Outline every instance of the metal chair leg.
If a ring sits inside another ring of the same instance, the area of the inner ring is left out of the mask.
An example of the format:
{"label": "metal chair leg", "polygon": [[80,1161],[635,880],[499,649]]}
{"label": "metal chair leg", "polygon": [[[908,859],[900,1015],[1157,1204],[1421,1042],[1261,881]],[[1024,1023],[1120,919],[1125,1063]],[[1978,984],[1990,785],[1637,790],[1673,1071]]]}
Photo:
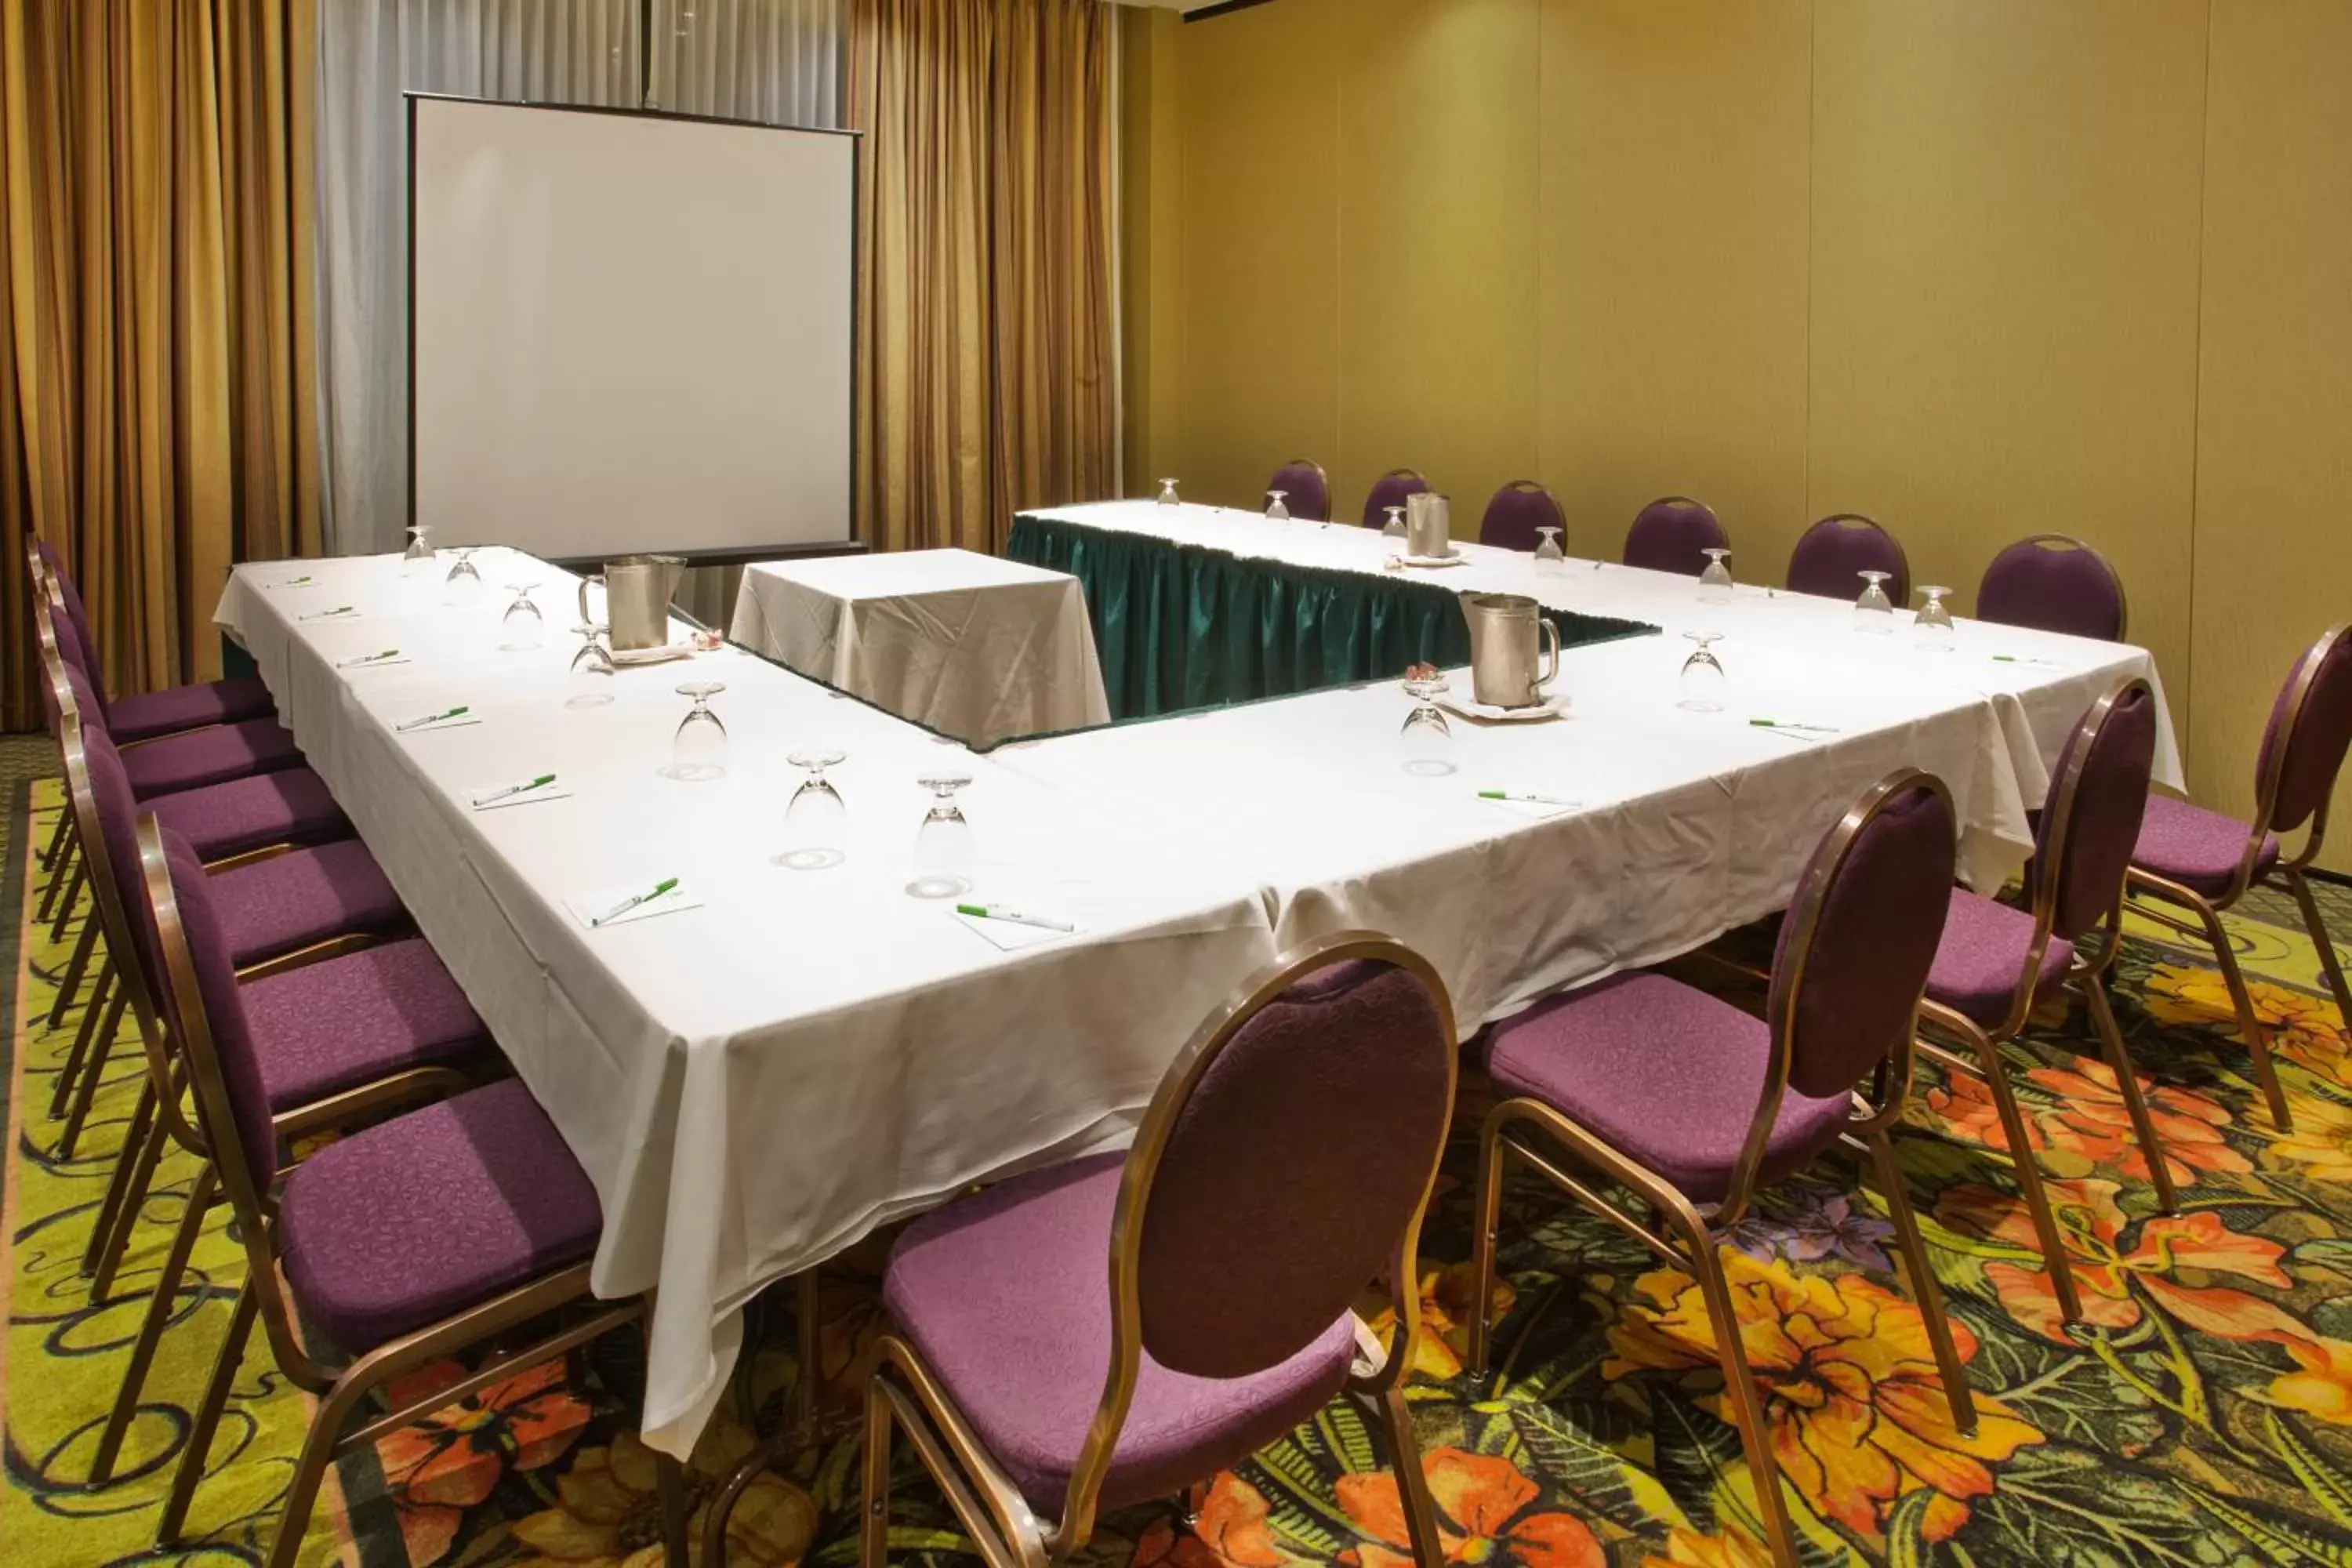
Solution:
{"label": "metal chair leg", "polygon": [[[879,1368],[868,1380],[866,1397],[866,1426],[863,1459],[859,1568],[887,1568],[890,1464],[893,1423],[891,1407],[882,1384]],[[725,1568],[707,1562],[704,1568]]]}
{"label": "metal chair leg", "polygon": [[37,866],[45,875],[56,871],[59,858],[65,851],[68,834],[75,819],[70,801],[61,802],[46,844],[38,853]]}
{"label": "metal chair leg", "polygon": [[374,1382],[352,1378],[347,1373],[320,1398],[280,1506],[279,1518],[266,1561],[266,1568],[294,1568],[320,1485],[332,1463],[349,1419],[376,1388]]}
{"label": "metal chair leg", "polygon": [[101,1300],[110,1296],[115,1279],[131,1237],[142,1217],[144,1203],[151,1193],[154,1173],[168,1143],[169,1130],[160,1117],[152,1124],[139,1149],[122,1204],[104,1238],[92,1237],[99,1249],[89,1263],[92,1300]]}
{"label": "metal chair leg", "polygon": [[[1876,1175],[1895,1229],[1907,1290],[1920,1311],[1946,1391],[1954,1422],[1963,1435],[1973,1435],[1977,1426],[1973,1398],[1948,1319],[1939,1281],[1934,1276],[1914,1212],[1904,1185],[1902,1173],[1885,1131],[1871,1133],[1866,1140]],[[2063,1268],[2063,1253],[2053,1264],[2053,1271]]]}
{"label": "metal chair leg", "polygon": [[669,1454],[656,1452],[656,1479],[667,1568],[688,1568],[690,1559],[688,1493],[682,1462]]}
{"label": "metal chair leg", "polygon": [[1766,1541],[1777,1568],[1799,1568],[1794,1532],[1781,1493],[1771,1434],[1745,1352],[1735,1305],[1715,1238],[1703,1230],[1685,1231],[1685,1237],[1711,1323],[1715,1325],[1718,1354],[1726,1379],[1725,1403],[1740,1438]]}
{"label": "metal chair leg", "polygon": [[[1490,1123],[1482,1131],[1478,1178],[1473,1220],[1473,1293],[1464,1366],[1475,1387],[1485,1388],[1489,1374],[1492,1299],[1500,1199],[1506,1153],[1500,1128]],[[1398,1352],[1410,1356],[1412,1347],[1404,1346]]]}
{"label": "metal chair leg", "polygon": [[77,858],[71,877],[65,885],[64,897],[55,909],[47,940],[53,944],[62,941],[66,928],[70,922],[83,889],[87,884],[88,859],[86,856]]}
{"label": "metal chair leg", "polygon": [[[2167,1153],[2155,1127],[2103,980],[2095,977],[2084,987],[2095,1029],[2109,1066],[2117,1079],[2119,1092],[2146,1161],[2161,1211],[2168,1215],[2178,1212],[2179,1200]],[[2275,1079],[2269,1080],[2274,1090]]]}
{"label": "metal chair leg", "polygon": [[163,1336],[173,1318],[181,1282],[210,1208],[216,1173],[209,1161],[199,1172],[191,1187],[184,1217],[165,1258],[139,1331],[122,1384],[98,1442],[88,1485],[97,1487],[108,1482],[135,1414],[145,1377]]}
{"label": "metal chair leg", "polygon": [[46,1026],[53,1030],[60,1026],[81,985],[99,937],[99,921],[92,920],[84,922],[46,1020]]}
{"label": "metal chair leg", "polygon": [[258,1311],[258,1298],[257,1283],[249,1278],[240,1291],[228,1331],[220,1349],[213,1374],[192,1424],[158,1527],[157,1549],[169,1552],[179,1545],[195,1490],[203,1479],[205,1463]]}
{"label": "metal chair leg", "polygon": [[79,1082],[107,1003],[114,987],[116,979],[110,961],[102,966],[66,1061],[54,1086],[48,1113],[52,1120],[64,1114]]}
{"label": "metal chair leg", "polygon": [[[1396,1470],[1412,1552],[1417,1568],[1445,1568],[1446,1555],[1419,1446],[1401,1378],[1381,1394],[1380,1404],[1391,1447],[1391,1463]],[[1410,1347],[1400,1347],[1400,1354],[1410,1354]]]}
{"label": "metal chair leg", "polygon": [[2256,1078],[2264,1094],[2274,1126],[2281,1131],[2292,1131],[2292,1117],[2271,1056],[2267,1034],[2255,1015],[2247,987],[2225,929],[2217,911],[2202,904],[2198,910],[2236,1011],[2241,1034],[2252,1059]]}
{"label": "metal chair leg", "polygon": [[2314,942],[2347,1035],[2352,1033],[2352,987],[2348,987],[2345,973],[2305,873],[2298,868],[2283,874],[2297,902],[2308,931]]}
{"label": "metal chair leg", "polygon": [[128,999],[127,987],[116,986],[83,1067],[71,1108],[57,1145],[59,1159],[71,1158],[102,1080],[104,1068],[118,1033]]}
{"label": "metal chair leg", "polygon": [[2010,1149],[2012,1165],[2065,1322],[2079,1321],[2083,1309],[2068,1254],[2050,1204],[2037,1157],[2031,1144],[2030,1133],[1997,1044],[1980,1035],[1974,1044]]}
{"label": "metal chair leg", "polygon": [[[80,1263],[80,1273],[91,1276],[114,1230],[132,1188],[140,1184],[137,1167],[154,1125],[155,1103],[152,1083],[144,1083],[125,1131],[124,1142]],[[94,1293],[93,1300],[103,1299]]]}
{"label": "metal chair leg", "polygon": [[47,924],[56,913],[61,898],[70,906],[69,889],[78,888],[81,871],[78,835],[69,835],[64,847],[64,853],[43,891],[36,914],[36,924]]}

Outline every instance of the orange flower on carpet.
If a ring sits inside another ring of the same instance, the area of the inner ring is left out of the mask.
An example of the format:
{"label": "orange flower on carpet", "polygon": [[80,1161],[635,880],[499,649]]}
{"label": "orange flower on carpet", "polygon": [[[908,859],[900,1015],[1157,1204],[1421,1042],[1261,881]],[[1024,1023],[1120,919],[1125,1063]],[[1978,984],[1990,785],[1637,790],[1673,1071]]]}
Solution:
{"label": "orange flower on carpet", "polygon": [[[1466,1261],[1423,1273],[1421,1279],[1420,1331],[1409,1365],[1409,1373],[1434,1381],[1448,1382],[1463,1374],[1475,1282],[1473,1266]],[[1515,1305],[1516,1289],[1498,1271],[1489,1296],[1490,1322],[1499,1321]],[[1383,1341],[1394,1327],[1395,1316],[1392,1307],[1373,1317],[1369,1325]]]}
{"label": "orange flower on carpet", "polygon": [[[1507,1459],[1446,1447],[1426,1454],[1423,1466],[1436,1508],[1440,1537],[1448,1563],[1523,1564],[1527,1568],[1605,1568],[1606,1557],[1587,1525],[1566,1512],[1533,1510],[1540,1496],[1539,1487]],[[1337,1481],[1337,1497],[1349,1518],[1370,1539],[1341,1554],[1340,1562],[1360,1568],[1412,1568],[1406,1516],[1396,1477],[1386,1470],[1349,1474]]]}
{"label": "orange flower on carpet", "polygon": [[1771,1554],[1757,1539],[1733,1525],[1715,1535],[1703,1535],[1684,1526],[1675,1526],[1670,1532],[1667,1551],[1664,1555],[1652,1554],[1645,1559],[1642,1568],[1769,1568]]}
{"label": "orange flower on carpet", "polygon": [[[1780,1468],[1814,1510],[1874,1543],[1882,1538],[1885,1517],[1900,1498],[1925,1488],[1938,1494],[1926,1510],[1923,1531],[1933,1541],[1946,1540],[1969,1518],[1969,1501],[1994,1489],[1989,1461],[2002,1460],[2042,1436],[1990,1396],[1977,1395],[1978,1430],[1968,1436],[1955,1426],[1919,1312],[1891,1291],[1859,1275],[1802,1278],[1730,1252],[1725,1256],[1744,1352],[1766,1394],[1766,1416]],[[1605,1377],[1647,1369],[1691,1372],[1719,1367],[1717,1336],[1697,1282],[1676,1269],[1643,1275],[1636,1290],[1655,1306],[1633,1304],[1608,1334],[1615,1355],[1603,1368]],[[1963,1324],[1952,1327],[1964,1361],[1976,1350]],[[1706,1405],[1727,1423],[1730,1414],[1717,1393]]]}
{"label": "orange flower on carpet", "polygon": [[[2352,1064],[2347,1064],[2352,1047],[2332,1000],[2248,976],[2246,984],[2254,1013],[2266,1027],[2273,1051],[2320,1077],[2352,1085]],[[2141,1000],[2146,1012],[2159,1021],[2236,1032],[2236,1011],[2220,971],[2210,966],[2161,963],[2149,973]]]}
{"label": "orange flower on carpet", "polygon": [[2296,1099],[2292,1108],[2294,1123],[2294,1131],[2273,1134],[2271,1152],[2298,1163],[2312,1179],[2332,1183],[2352,1183],[2352,1110],[2330,1100],[2312,1096]]}
{"label": "orange flower on carpet", "polygon": [[[588,1425],[592,1408],[564,1384],[564,1363],[557,1359],[492,1384],[469,1400],[420,1418],[376,1443],[379,1462],[397,1514],[409,1563],[417,1568],[439,1562],[452,1545],[466,1510],[486,1501],[509,1468],[526,1471],[549,1464],[567,1452]],[[435,1362],[391,1383],[386,1393],[395,1408],[462,1382],[467,1370],[456,1362]]]}
{"label": "orange flower on carpet", "polygon": [[2297,1410],[2336,1426],[2352,1426],[2352,1342],[2325,1338],[2305,1342],[2289,1342],[2285,1348],[2299,1370],[2280,1374],[2270,1384],[2265,1396],[2273,1404]]}
{"label": "orange flower on carpet", "polygon": [[[664,1554],[656,1458],[633,1433],[625,1431],[608,1447],[585,1449],[557,1481],[558,1504],[514,1522],[512,1535],[542,1559],[583,1568],[662,1568]],[[820,1519],[815,1503],[805,1490],[770,1469],[761,1474],[741,1494],[727,1527],[730,1562],[789,1566],[801,1561],[814,1542]],[[715,1479],[726,1475],[753,1447],[754,1438],[739,1425],[720,1416],[705,1434],[688,1474],[693,1512],[689,1539],[699,1544]]]}
{"label": "orange flower on carpet", "polygon": [[[2119,1331],[2141,1321],[2143,1295],[2190,1327],[2216,1337],[2285,1343],[2307,1339],[2309,1331],[2273,1304],[2228,1286],[2183,1283],[2173,1271],[2229,1275],[2283,1289],[2294,1283],[2280,1264],[2286,1249],[2273,1241],[2231,1231],[2214,1212],[2196,1212],[2148,1219],[2127,1248],[2120,1239],[2130,1222],[2116,1203],[2117,1183],[2090,1179],[2046,1183],[2088,1325]],[[2039,1255],[2039,1247],[2030,1216],[2021,1200],[1979,1186],[1950,1188],[1937,1202],[1937,1215],[1947,1227]],[[1986,1272],[2006,1310],[2020,1323],[2059,1343],[2072,1343],[2047,1270],[1999,1259],[1986,1264]]]}
{"label": "orange flower on carpet", "polygon": [[[2041,1155],[2047,1169],[2061,1176],[2083,1176],[2102,1166],[2143,1182],[2149,1178],[2148,1168],[2112,1071],[2101,1063],[2084,1062],[2079,1071],[2055,1068],[2032,1068],[2025,1078],[2056,1097],[2056,1105],[2042,1105],[2021,1096],[2029,1145]],[[2230,1111],[2193,1090],[2143,1083],[2143,1090],[2174,1181],[2185,1188],[2208,1173],[2243,1173],[2253,1167],[2221,1134],[2232,1120]],[[1927,1091],[1925,1104],[1958,1134],[1998,1150],[2008,1147],[1989,1086],[1974,1074],[1951,1073],[1946,1086]]]}
{"label": "orange flower on carpet", "polygon": [[1279,1550],[1268,1525],[1269,1507],[1263,1494],[1228,1471],[1215,1477],[1198,1510],[1192,1531],[1184,1533],[1177,1521],[1164,1518],[1153,1523],[1138,1542],[1132,1568],[1152,1568],[1162,1563],[1177,1568],[1277,1568],[1295,1560]]}

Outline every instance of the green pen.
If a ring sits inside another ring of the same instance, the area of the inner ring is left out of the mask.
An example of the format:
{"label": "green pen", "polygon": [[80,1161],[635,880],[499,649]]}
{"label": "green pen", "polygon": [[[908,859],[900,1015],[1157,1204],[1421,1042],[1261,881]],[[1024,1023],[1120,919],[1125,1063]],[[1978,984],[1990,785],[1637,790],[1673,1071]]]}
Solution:
{"label": "green pen", "polygon": [[1990,657],[1996,662],[2031,665],[2050,668],[2058,668],[2055,661],[2030,657],[1997,654]]}
{"label": "green pen", "polygon": [[336,668],[348,668],[383,662],[397,658],[401,650],[395,647],[386,649],[377,653],[353,657],[337,662]]}
{"label": "green pen", "polygon": [[1836,728],[1815,724],[1763,718],[1752,718],[1748,722],[1753,727],[1830,734],[1836,734],[1843,732]]}
{"label": "green pen", "polygon": [[1542,794],[1497,790],[1483,790],[1478,792],[1478,798],[1496,801],[1518,802],[1569,807],[1575,807],[1582,805],[1580,801]]}
{"label": "green pen", "polygon": [[1076,928],[1068,922],[1024,913],[1001,905],[966,904],[960,903],[955,907],[958,913],[972,918],[992,920],[1064,933],[1074,933]]}
{"label": "green pen", "polygon": [[296,578],[262,585],[268,589],[309,585],[314,579],[308,574]]}
{"label": "green pen", "polygon": [[337,617],[355,614],[355,606],[344,605],[325,610],[306,614],[299,618],[303,621]]}
{"label": "green pen", "polygon": [[591,927],[600,927],[647,903],[663,897],[678,887],[680,881],[676,878],[669,878],[659,882],[649,891],[635,895],[591,920]]}
{"label": "green pen", "polygon": [[556,778],[555,773],[547,773],[524,783],[510,785],[477,797],[474,804],[478,808],[553,784]]}
{"label": "green pen", "polygon": [[470,710],[469,707],[461,705],[442,712],[420,717],[404,721],[395,726],[396,732],[404,732],[425,727],[452,719],[467,715]]}

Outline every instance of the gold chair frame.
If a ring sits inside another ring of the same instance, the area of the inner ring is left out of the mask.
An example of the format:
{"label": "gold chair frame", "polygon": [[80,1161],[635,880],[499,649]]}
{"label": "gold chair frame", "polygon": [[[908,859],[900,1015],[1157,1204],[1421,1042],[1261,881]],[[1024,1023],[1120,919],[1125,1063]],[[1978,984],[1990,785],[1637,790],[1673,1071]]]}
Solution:
{"label": "gold chair frame", "polygon": [[[1328,472],[1322,464],[1313,459],[1301,458],[1288,460],[1279,466],[1274,478],[1279,479],[1282,470],[1297,468],[1313,468],[1322,488],[1324,518],[1319,520],[1301,520],[1329,521],[1332,492]],[[1273,486],[1269,481],[1266,493],[1272,493]]]}
{"label": "gold chair frame", "polygon": [[[1769,1022],[1771,1040],[1764,1089],[1721,1201],[1704,1205],[1542,1100],[1517,1097],[1495,1105],[1482,1127],[1474,1237],[1472,1300],[1465,1370],[1482,1382],[1488,1374],[1492,1285],[1506,1157],[1517,1158],[1668,1264],[1694,1274],[1716,1331],[1728,1410],[1747,1460],[1767,1543],[1780,1568],[1795,1568],[1798,1559],[1766,1417],[1739,1335],[1729,1281],[1717,1252],[1751,1202],[1791,1068],[1794,1017],[1828,889],[1861,833],[1898,795],[1923,785],[1952,807],[1944,782],[1924,771],[1905,768],[1888,775],[1856,799],[1833,829],[1822,860],[1822,872],[1790,910],[1792,973]],[[1955,1423],[1966,1434],[1976,1430],[1975,1405],[1888,1135],[1909,1097],[1914,1063],[1914,1035],[1908,1031],[1875,1070],[1872,1099],[1854,1091],[1854,1114],[1839,1141],[1868,1158],[1895,1230],[1902,1282],[1922,1314]],[[1521,1135],[1529,1130],[1644,1202],[1654,1218],[1648,1225]]]}
{"label": "gold chair frame", "polygon": [[1568,526],[1568,519],[1563,507],[1554,493],[1541,481],[1527,479],[1513,480],[1503,486],[1489,500],[1481,519],[1481,531],[1483,535],[1486,513],[1492,512],[1496,502],[1507,494],[1533,494],[1542,496],[1549,504],[1554,523],[1559,531],[1561,544],[1564,550]]}
{"label": "gold chair frame", "polygon": [[[297,1325],[295,1306],[279,1268],[278,1215],[272,1194],[275,1172],[265,1182],[247,1167],[173,891],[158,826],[151,814],[139,823],[139,840],[147,894],[152,906],[188,1080],[203,1123],[219,1132],[211,1167],[241,1220],[248,1271],[207,1388],[190,1427],[157,1534],[160,1550],[178,1545],[206,1454],[257,1316],[280,1372],[320,1402],[288,1489],[265,1568],[292,1568],[318,1489],[331,1461],[520,1370],[562,1355],[646,1314],[646,1300],[598,1301],[592,1296],[589,1262],[574,1264],[516,1286],[486,1301],[339,1364],[312,1357]],[[593,1303],[588,1315],[518,1348],[500,1349],[462,1380],[346,1431],[363,1402],[406,1372],[490,1342],[533,1321],[584,1302]],[[687,1563],[686,1484],[677,1460],[657,1453],[666,1552],[677,1568]]]}
{"label": "gold chair frame", "polygon": [[[48,626],[49,573],[37,539],[28,529],[25,546],[28,574],[27,580],[37,638],[45,668],[48,658],[55,657],[53,628]],[[37,919],[47,921],[51,903],[58,893],[60,859],[73,853],[69,813],[61,812],[47,840],[37,855],[37,866],[47,880],[44,883]]]}
{"label": "gold chair frame", "polygon": [[2174,880],[2134,866],[2126,875],[2126,890],[2189,910],[2197,919],[2193,925],[2165,910],[2139,900],[2128,903],[2133,911],[2210,946],[2231,999],[2241,1037],[2248,1049],[2273,1124],[2281,1132],[2293,1131],[2292,1113],[2275,1069],[2267,1038],[2221,917],[2252,887],[2278,879],[2294,898],[2347,1032],[2352,1032],[2352,993],[2305,875],[2324,844],[2333,790],[2322,795],[2301,848],[2290,856],[2284,851],[2270,870],[2258,877],[2256,869],[2263,840],[2270,836],[2287,761],[2312,687],[2329,653],[2352,631],[2352,623],[2338,623],[2305,650],[2292,677],[2277,742],[2257,784],[2257,806],[2239,863],[2222,894],[2209,897]]}
{"label": "gold chair frame", "polygon": [[[2123,578],[2111,561],[2089,542],[2078,536],[2062,532],[2045,531],[2027,535],[2002,547],[1996,556],[2021,544],[2056,545],[2085,552],[2099,564],[2113,585],[2116,597],[2118,618],[2114,641],[2121,642],[2126,639],[2129,624],[2129,606],[2127,592]],[[1977,595],[1981,599],[1982,581],[1980,576]]]}
{"label": "gold chair frame", "polygon": [[1621,544],[1620,555],[1622,563],[1625,549],[1631,542],[1633,530],[1639,523],[1642,517],[1653,508],[1663,505],[1682,505],[1696,507],[1712,520],[1724,541],[1723,548],[1728,551],[1732,546],[1728,531],[1710,504],[1688,495],[1675,494],[1658,497],[1638,509],[1634,518],[1629,524],[1627,535]]}
{"label": "gold chair frame", "polygon": [[[1143,1348],[1139,1280],[1143,1219],[1159,1165],[1194,1087],[1245,1023],[1300,979],[1330,964],[1364,958],[1409,970],[1429,988],[1451,1046],[1455,1024],[1445,985],[1424,958],[1389,937],[1360,931],[1338,933],[1294,947],[1242,985],[1234,997],[1204,1019],[1161,1079],[1127,1158],[1113,1217],[1108,1272],[1112,1322],[1111,1354],[1102,1394],[1074,1469],[1059,1521],[1039,1521],[910,1344],[892,1332],[878,1341],[877,1363],[867,1385],[862,1568],[885,1568],[891,1441],[894,1425],[901,1425],[990,1568],[1041,1568],[1066,1561],[1091,1540],[1099,1498],[1139,1380]],[[1444,1563],[1435,1512],[1401,1385],[1419,1324],[1418,1237],[1442,1161],[1444,1138],[1381,1279],[1396,1307],[1396,1324],[1385,1344],[1360,1319],[1355,1325],[1359,1349],[1346,1388],[1387,1430],[1416,1563],[1433,1568]],[[1449,1114],[1458,1077],[1457,1054],[1448,1049],[1446,1093]]]}
{"label": "gold chair frame", "polygon": [[[1836,523],[1848,528],[1858,527],[1878,534],[1891,545],[1895,554],[1903,594],[1894,596],[1898,605],[1907,599],[1913,577],[1906,552],[1899,538],[1871,516],[1856,512],[1838,512],[1825,515],[1808,526],[1792,549],[1790,565],[1794,564],[1795,552],[1814,531],[1828,523]],[[1784,568],[1784,584],[1789,574]]]}
{"label": "gold chair frame", "polygon": [[[2037,1003],[2037,982],[2054,925],[2059,879],[2080,785],[2095,740],[2124,699],[2136,690],[2154,701],[2152,690],[2141,677],[2126,677],[2112,684],[2076,724],[2074,750],[2050,808],[2054,816],[2049,846],[2033,868],[2030,903],[2034,931],[2009,1009],[2000,1025],[1988,1030],[1962,1013],[1927,998],[1921,1003],[1922,1021],[1968,1047],[1966,1056],[1923,1038],[1919,1049],[1948,1070],[1972,1074],[1987,1083],[2009,1147],[2010,1156],[2065,1322],[2082,1318],[2080,1295],[2000,1047],[2021,1034]],[[2163,1147],[2136,1076],[2107,991],[2107,981],[2120,950],[2119,921],[2125,886],[2119,880],[2107,911],[2084,938],[2105,931],[2094,953],[2082,939],[2058,984],[2083,996],[2107,1066],[2114,1072],[2162,1212],[2177,1213],[2178,1199]]]}

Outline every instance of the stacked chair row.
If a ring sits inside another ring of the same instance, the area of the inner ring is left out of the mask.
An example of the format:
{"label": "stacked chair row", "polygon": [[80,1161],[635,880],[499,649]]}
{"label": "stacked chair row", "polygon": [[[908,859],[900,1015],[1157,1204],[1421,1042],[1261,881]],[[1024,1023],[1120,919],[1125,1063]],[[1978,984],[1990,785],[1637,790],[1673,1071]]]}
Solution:
{"label": "stacked chair row", "polygon": [[[1976,608],[1979,619],[2106,640],[2123,640],[2128,625],[2128,606],[2120,576],[2105,557],[2076,537],[2042,532],[2019,541],[1998,552],[1979,583]],[[1805,531],[1792,550],[1783,584],[1794,592],[1850,600],[1858,596],[1857,574],[1868,571],[1885,574],[1885,589],[1896,605],[1907,604],[1913,584],[1907,556],[1898,539],[1864,513],[1842,513],[1822,518]],[[1626,565],[1696,576],[1706,567],[1707,550],[1731,551],[1730,535],[1710,506],[1686,496],[1660,498],[1641,509],[1629,527],[1620,559]],[[1546,527],[1566,531],[1567,517],[1557,498],[1537,480],[1517,480],[1496,491],[1483,514],[1477,539],[1483,544],[1527,552],[1537,550]],[[1319,463],[1297,458],[1276,471],[1267,493],[1285,497],[1285,509],[1292,517],[1320,521],[1330,519],[1330,485]],[[1432,488],[1418,471],[1396,468],[1374,482],[1360,521],[1377,529],[1412,496]]]}

